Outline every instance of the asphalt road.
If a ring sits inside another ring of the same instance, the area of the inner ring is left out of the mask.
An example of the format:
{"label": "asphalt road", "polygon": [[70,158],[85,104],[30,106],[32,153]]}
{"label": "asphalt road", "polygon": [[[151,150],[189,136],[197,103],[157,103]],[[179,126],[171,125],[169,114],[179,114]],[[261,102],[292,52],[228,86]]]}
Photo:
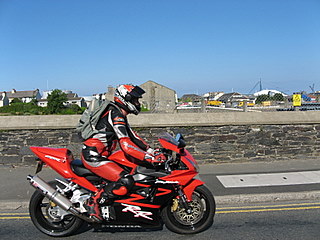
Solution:
{"label": "asphalt road", "polygon": [[[294,162],[289,161],[266,163],[218,164],[200,166],[200,175],[215,196],[217,204],[217,212],[214,225],[208,230],[196,235],[176,235],[165,228],[161,231],[143,232],[97,232],[92,229],[85,229],[80,233],[65,239],[68,239],[136,239],[229,239],[320,239],[320,184],[318,180],[312,184],[297,184],[281,186],[236,187],[230,188],[226,187],[219,181],[218,177],[240,175],[245,179],[243,174],[256,174],[258,183],[261,174],[278,173],[289,179],[288,173],[296,173],[301,171],[308,172],[320,171],[319,160],[310,161],[303,160]],[[0,187],[0,239],[53,239],[41,233],[34,227],[27,213],[27,204],[34,190],[26,180],[26,175],[34,173],[34,167],[8,167],[2,166],[0,170],[0,179],[2,183]],[[39,174],[46,179],[51,180],[55,174],[51,169],[45,169]],[[282,202],[288,199],[292,202]],[[249,202],[253,204],[248,206]]]}
{"label": "asphalt road", "polygon": [[[276,201],[288,200],[315,199],[319,198],[320,194],[320,175],[318,174],[316,183],[310,184],[291,184],[279,186],[266,186],[246,187],[226,188],[218,179],[219,176],[229,176],[243,174],[251,174],[272,173],[283,173],[283,177],[289,177],[287,174],[294,172],[301,172],[320,171],[320,159],[310,160],[302,160],[296,161],[288,161],[248,163],[240,163],[200,165],[200,176],[205,182],[216,198],[217,203],[230,203],[245,201],[245,202],[254,201],[262,201],[274,199]],[[0,166],[0,209],[9,208],[15,208],[19,206],[27,206],[29,200],[34,190],[26,179],[28,174],[34,175],[35,167],[16,167]],[[49,168],[44,168],[39,175],[46,180],[51,180],[58,175]]]}
{"label": "asphalt road", "polygon": [[[269,239],[290,240],[300,239],[309,240],[318,240],[320,235],[320,201],[295,201],[291,202],[254,204],[226,205],[217,208],[217,212],[214,225],[205,232],[195,235],[179,235],[171,232],[165,228],[159,231],[145,232],[118,232],[114,233],[106,232],[96,232],[92,229],[86,229],[82,232],[64,239],[112,239],[122,240],[135,239],[146,239],[150,240],[155,239],[207,239],[226,239],[230,240],[237,239],[259,239],[271,240]],[[28,240],[47,239],[53,239],[41,233],[33,226],[29,217],[26,209],[19,209],[15,210],[2,210],[0,214],[0,237],[2,240],[9,239],[24,239]]]}

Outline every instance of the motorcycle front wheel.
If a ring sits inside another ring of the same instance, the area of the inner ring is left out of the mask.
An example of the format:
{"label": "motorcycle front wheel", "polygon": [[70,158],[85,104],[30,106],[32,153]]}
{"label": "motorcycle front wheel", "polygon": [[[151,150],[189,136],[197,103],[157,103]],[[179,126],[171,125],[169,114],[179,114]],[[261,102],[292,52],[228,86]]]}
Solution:
{"label": "motorcycle front wheel", "polygon": [[[41,192],[35,191],[30,200],[29,207],[29,211],[31,219],[36,228],[42,232],[50,236],[55,237],[59,237],[68,236],[74,233],[80,228],[84,221],[81,219],[65,211],[45,197]],[[56,181],[52,181],[48,184],[54,188],[60,184]]]}
{"label": "motorcycle front wheel", "polygon": [[214,199],[212,194],[208,188],[202,185],[196,188],[192,196],[192,200],[188,204],[191,210],[191,213],[187,213],[186,209],[175,199],[171,206],[170,204],[165,207],[161,213],[162,219],[167,228],[172,231],[176,233],[183,234],[195,234],[204,231],[212,226],[216,207]]}

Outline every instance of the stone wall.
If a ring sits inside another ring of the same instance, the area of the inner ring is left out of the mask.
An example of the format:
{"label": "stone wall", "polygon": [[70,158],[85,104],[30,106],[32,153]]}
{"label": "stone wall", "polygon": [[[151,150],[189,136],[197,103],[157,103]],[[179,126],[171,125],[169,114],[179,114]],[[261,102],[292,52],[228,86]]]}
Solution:
{"label": "stone wall", "polygon": [[[187,143],[187,148],[194,156],[200,164],[207,163],[234,162],[257,161],[275,161],[295,159],[316,159],[320,157],[319,145],[320,141],[320,123],[314,123],[312,124],[257,124],[235,125],[203,126],[184,126],[156,127],[134,127],[138,134],[147,140],[152,147],[159,147],[156,136],[161,132],[168,132],[172,134],[181,133],[184,135]],[[31,146],[67,147],[78,157],[81,149],[81,143],[73,128],[60,128],[58,129],[40,129],[0,130],[0,164],[21,164],[25,165],[34,164],[34,157],[29,148]]]}

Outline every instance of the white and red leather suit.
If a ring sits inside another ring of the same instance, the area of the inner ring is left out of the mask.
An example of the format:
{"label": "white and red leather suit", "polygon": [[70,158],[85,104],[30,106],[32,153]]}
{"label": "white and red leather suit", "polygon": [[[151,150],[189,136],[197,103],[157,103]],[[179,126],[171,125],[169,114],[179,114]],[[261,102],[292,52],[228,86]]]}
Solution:
{"label": "white and red leather suit", "polygon": [[[148,153],[149,145],[132,130],[128,123],[127,118],[116,104],[111,102],[104,113],[101,117],[96,127],[99,133],[94,135],[83,143],[82,158],[84,165],[91,171],[105,179],[114,182],[121,182],[121,178],[128,176],[128,172],[114,162],[107,159],[115,149],[119,142],[120,147],[124,153],[132,158],[139,160],[143,163],[143,161],[151,162],[154,161],[153,155]],[[131,180],[126,179],[119,184],[118,189],[113,189],[113,193],[119,195],[125,195],[128,191],[128,185],[133,184]]]}

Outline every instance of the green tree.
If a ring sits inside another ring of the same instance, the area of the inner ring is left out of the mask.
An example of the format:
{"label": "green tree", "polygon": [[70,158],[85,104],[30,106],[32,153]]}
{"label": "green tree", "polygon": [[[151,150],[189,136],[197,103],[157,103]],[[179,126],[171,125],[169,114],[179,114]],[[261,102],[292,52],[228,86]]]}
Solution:
{"label": "green tree", "polygon": [[10,104],[23,103],[21,99],[19,98],[14,98],[10,103]]}
{"label": "green tree", "polygon": [[34,96],[30,102],[32,104],[36,106],[38,105],[38,101]]}
{"label": "green tree", "polygon": [[271,100],[269,95],[259,95],[256,100],[255,102],[258,104],[262,103],[262,102]]}
{"label": "green tree", "polygon": [[58,89],[56,89],[52,91],[52,93],[48,95],[48,109],[49,113],[53,114],[57,114],[61,112],[65,107],[64,103],[68,100],[67,97],[67,95],[60,90]]}
{"label": "green tree", "polygon": [[274,94],[275,95],[271,98],[275,101],[284,101],[284,97],[281,93],[278,93]]}

